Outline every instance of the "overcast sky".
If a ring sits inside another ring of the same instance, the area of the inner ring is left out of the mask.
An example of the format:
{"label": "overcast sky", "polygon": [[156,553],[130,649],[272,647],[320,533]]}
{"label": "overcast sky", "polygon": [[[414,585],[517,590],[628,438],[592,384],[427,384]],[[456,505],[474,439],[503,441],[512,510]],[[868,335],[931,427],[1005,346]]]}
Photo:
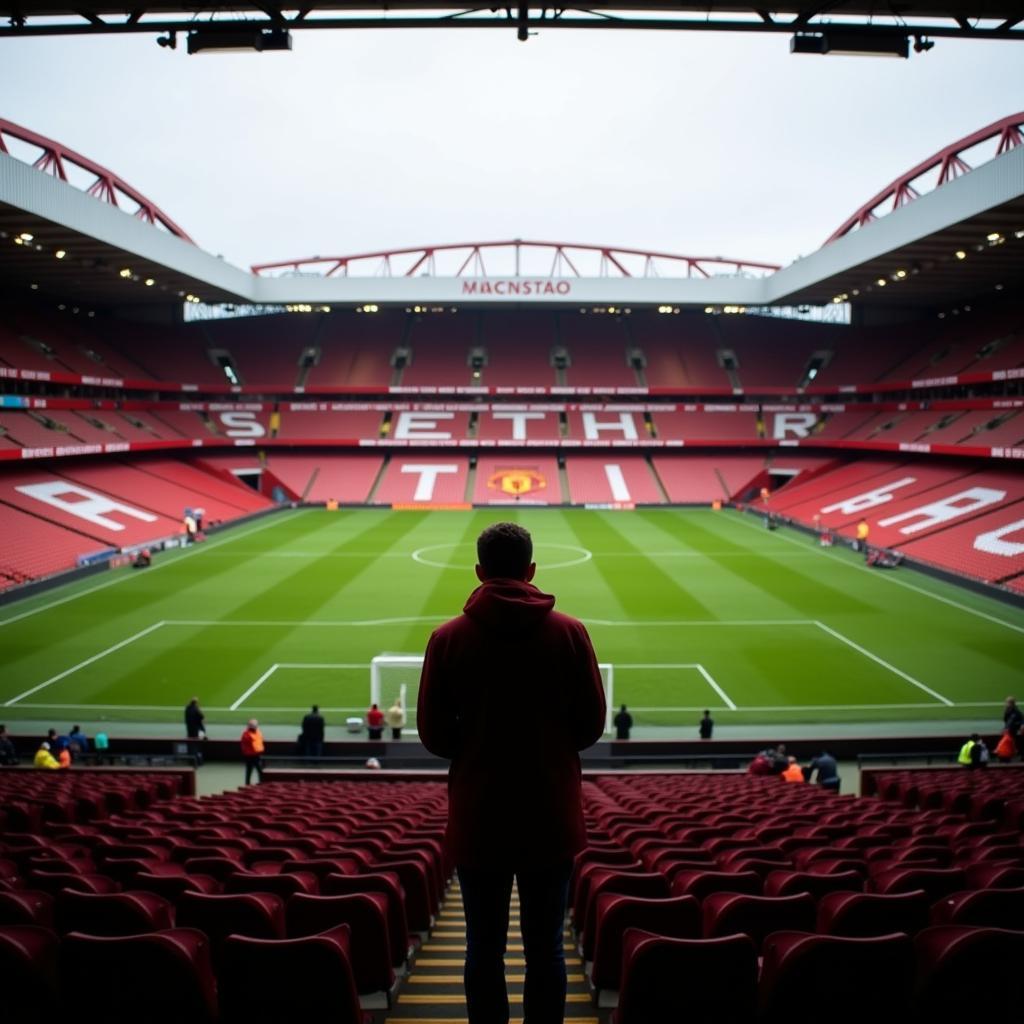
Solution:
{"label": "overcast sky", "polygon": [[512,30],[431,31],[295,32],[292,53],[194,56],[157,47],[154,36],[0,40],[0,116],[58,140],[111,169],[158,204],[204,248],[239,265],[317,254],[341,254],[418,244],[520,237],[608,244],[784,263],[815,250],[844,219],[897,175],[943,146],[998,118],[1024,109],[1024,43],[937,41],[934,50],[905,60],[791,56],[787,35],[554,31],[518,43]]}

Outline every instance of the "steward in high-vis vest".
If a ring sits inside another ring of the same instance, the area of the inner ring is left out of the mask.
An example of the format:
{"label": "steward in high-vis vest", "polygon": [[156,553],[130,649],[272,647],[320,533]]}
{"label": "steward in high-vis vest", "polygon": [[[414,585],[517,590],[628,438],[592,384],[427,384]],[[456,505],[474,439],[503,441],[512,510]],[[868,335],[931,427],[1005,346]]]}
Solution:
{"label": "steward in high-vis vest", "polygon": [[961,765],[968,768],[973,768],[979,765],[981,758],[981,747],[979,734],[974,733],[963,745],[960,750],[957,761]]}

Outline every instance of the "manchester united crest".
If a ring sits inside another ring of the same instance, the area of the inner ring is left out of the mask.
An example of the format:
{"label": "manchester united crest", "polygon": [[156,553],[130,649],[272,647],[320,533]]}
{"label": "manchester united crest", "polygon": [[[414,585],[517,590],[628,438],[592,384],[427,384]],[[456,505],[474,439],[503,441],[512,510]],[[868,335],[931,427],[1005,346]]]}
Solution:
{"label": "manchester united crest", "polygon": [[546,477],[535,468],[510,467],[497,469],[488,479],[487,484],[488,489],[501,492],[513,496],[521,496],[545,489],[547,485]]}

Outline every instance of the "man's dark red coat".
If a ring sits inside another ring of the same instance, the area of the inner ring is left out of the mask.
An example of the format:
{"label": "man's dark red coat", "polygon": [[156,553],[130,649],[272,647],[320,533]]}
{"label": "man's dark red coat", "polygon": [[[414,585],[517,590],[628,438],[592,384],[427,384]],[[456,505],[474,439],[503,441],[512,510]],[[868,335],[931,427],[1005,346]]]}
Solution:
{"label": "man's dark red coat", "polygon": [[585,845],[579,752],[599,740],[605,726],[605,699],[595,655],[585,627],[579,621],[553,610],[555,599],[526,582],[508,579],[487,580],[470,595],[462,615],[434,630],[427,647],[418,697],[417,724],[422,743],[433,753],[450,760],[447,850],[456,864],[480,867],[542,867],[568,860]]}

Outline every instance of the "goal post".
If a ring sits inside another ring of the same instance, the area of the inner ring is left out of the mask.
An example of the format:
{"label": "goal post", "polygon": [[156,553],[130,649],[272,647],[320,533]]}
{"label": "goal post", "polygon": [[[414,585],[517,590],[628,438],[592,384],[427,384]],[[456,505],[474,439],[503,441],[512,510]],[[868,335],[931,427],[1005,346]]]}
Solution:
{"label": "goal post", "polygon": [[[423,661],[423,655],[385,653],[372,658],[370,664],[370,702],[385,710],[398,696],[406,710],[410,724],[415,721],[416,705],[418,697],[419,682]],[[607,706],[604,730],[606,734],[613,731],[614,699],[614,667],[612,663],[598,663]]]}

